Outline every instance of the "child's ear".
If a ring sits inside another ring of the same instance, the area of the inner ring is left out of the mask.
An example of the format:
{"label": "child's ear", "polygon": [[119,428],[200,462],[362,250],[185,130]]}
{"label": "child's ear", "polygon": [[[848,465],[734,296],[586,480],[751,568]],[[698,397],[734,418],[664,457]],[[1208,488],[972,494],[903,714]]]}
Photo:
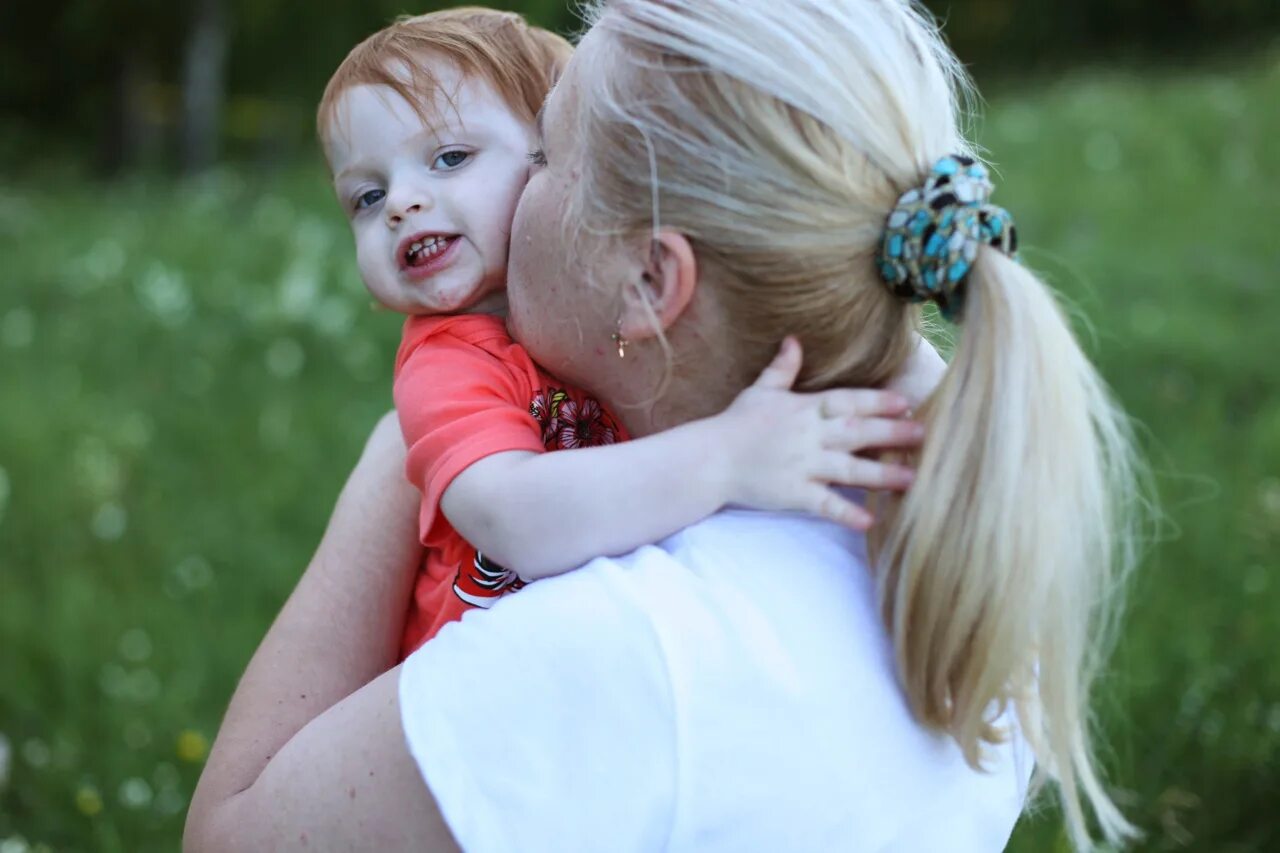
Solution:
{"label": "child's ear", "polygon": [[637,265],[624,293],[624,307],[620,327],[620,335],[628,341],[644,340],[670,328],[692,302],[698,283],[696,255],[688,238],[679,232],[664,229],[649,239],[642,263]]}

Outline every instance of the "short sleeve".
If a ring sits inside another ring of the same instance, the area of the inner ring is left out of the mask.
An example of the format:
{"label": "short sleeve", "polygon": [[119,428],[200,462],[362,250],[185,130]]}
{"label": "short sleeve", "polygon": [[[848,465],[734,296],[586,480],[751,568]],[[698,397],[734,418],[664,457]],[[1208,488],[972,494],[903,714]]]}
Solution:
{"label": "short sleeve", "polygon": [[[468,851],[576,851],[664,849],[671,830],[676,787],[675,730],[670,684],[660,647],[644,611],[625,596],[625,584],[613,583],[626,568],[603,558],[580,570],[533,584],[486,611],[475,611],[447,627],[404,662],[400,683],[401,716],[408,746],[458,843]],[[666,556],[649,548],[656,560]]]}
{"label": "short sleeve", "polygon": [[480,346],[444,333],[400,353],[394,386],[395,404],[407,448],[406,475],[424,494],[419,528],[424,535],[430,528],[443,493],[458,474],[482,458],[495,453],[516,450],[539,452],[544,450],[539,427],[528,411],[535,390],[523,372]]}

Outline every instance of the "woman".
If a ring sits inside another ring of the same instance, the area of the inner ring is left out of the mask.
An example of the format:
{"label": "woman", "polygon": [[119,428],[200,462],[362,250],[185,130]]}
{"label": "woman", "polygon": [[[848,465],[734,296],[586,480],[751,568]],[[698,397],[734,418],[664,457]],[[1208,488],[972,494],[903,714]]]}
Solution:
{"label": "woman", "polygon": [[[1023,805],[1033,756],[1055,781],[1075,843],[1087,845],[1087,812],[1111,841],[1131,833],[1093,772],[1086,721],[1097,612],[1119,567],[1115,513],[1129,493],[1122,423],[1041,282],[1007,256],[1015,249],[1006,213],[985,203],[990,187],[957,129],[956,62],[920,13],[898,0],[616,0],[604,4],[543,115],[545,164],[535,168],[513,226],[510,280],[513,330],[538,361],[610,403],[637,436],[722,409],[765,363],[786,332],[805,342],[807,387],[888,383],[915,397],[931,430],[911,494],[887,508],[870,558],[861,536],[812,519],[728,510],[660,544],[536,584],[447,630],[393,671],[397,626],[368,630],[404,602],[416,555],[413,495],[400,478],[403,451],[393,425],[382,422],[343,492],[319,551],[244,675],[191,808],[189,849],[725,849],[989,850],[1002,848]],[[963,323],[959,349],[940,382],[915,330],[915,300],[926,296]]]}

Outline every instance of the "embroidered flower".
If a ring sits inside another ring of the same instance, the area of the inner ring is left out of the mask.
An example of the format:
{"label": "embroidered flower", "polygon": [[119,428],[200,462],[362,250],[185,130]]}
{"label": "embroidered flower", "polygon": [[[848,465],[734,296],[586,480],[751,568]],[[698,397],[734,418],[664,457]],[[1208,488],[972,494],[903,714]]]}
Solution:
{"label": "embroidered flower", "polygon": [[564,390],[552,388],[549,392],[539,389],[530,404],[530,414],[540,426],[543,444],[548,449],[555,449],[554,440],[561,426],[559,416],[561,407],[568,395]]}
{"label": "embroidered flower", "polygon": [[553,402],[555,396],[548,396],[548,392],[539,390],[529,404],[529,414],[534,416],[534,420],[538,421],[538,426],[543,434],[543,444],[549,444],[552,435],[556,434],[557,422],[556,414],[553,410],[558,404]]}
{"label": "embroidered flower", "polygon": [[565,400],[559,411],[558,445],[562,450],[611,444],[616,441],[616,431],[612,423],[595,400],[588,398],[580,403],[572,400]]}

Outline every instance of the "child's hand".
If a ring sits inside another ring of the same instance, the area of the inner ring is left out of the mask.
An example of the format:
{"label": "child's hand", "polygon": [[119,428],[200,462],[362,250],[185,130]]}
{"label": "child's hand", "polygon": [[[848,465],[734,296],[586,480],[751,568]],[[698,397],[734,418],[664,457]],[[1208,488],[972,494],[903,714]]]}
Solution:
{"label": "child's hand", "polygon": [[904,466],[879,462],[855,454],[863,450],[918,447],[924,439],[923,425],[901,417],[909,410],[908,399],[889,391],[840,389],[804,394],[790,391],[801,369],[801,345],[793,336],[784,340],[777,357],[725,412],[713,419],[722,430],[729,457],[729,502],[761,509],[806,511],[860,530],[868,528],[874,519],[868,511],[839,494],[832,486],[904,490],[911,484],[915,472]]}

